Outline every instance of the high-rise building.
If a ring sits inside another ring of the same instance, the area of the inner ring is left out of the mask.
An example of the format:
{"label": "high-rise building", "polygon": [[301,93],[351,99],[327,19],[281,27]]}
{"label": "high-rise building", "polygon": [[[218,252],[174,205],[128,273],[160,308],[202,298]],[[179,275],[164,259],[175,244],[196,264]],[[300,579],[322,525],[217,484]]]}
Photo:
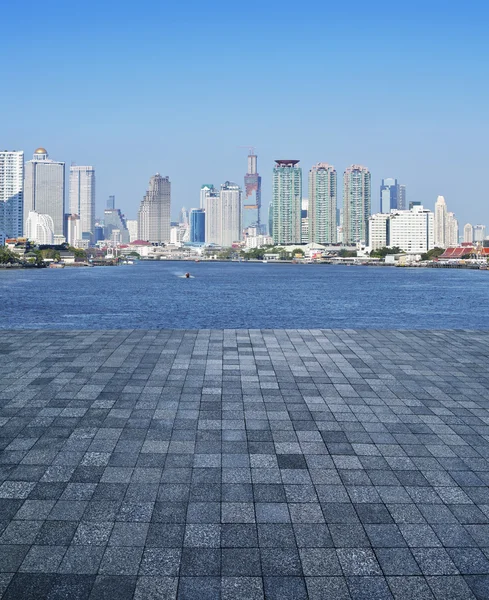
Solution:
{"label": "high-rise building", "polygon": [[65,163],[49,159],[47,151],[43,148],[38,148],[35,152],[32,160],[25,163],[24,200],[24,219],[27,220],[29,212],[33,211],[51,216],[54,226],[54,236],[63,236],[65,185]]}
{"label": "high-rise building", "polygon": [[268,235],[273,238],[273,202],[269,202],[268,213]]}
{"label": "high-rise building", "polygon": [[235,183],[227,181],[221,185],[220,193],[221,215],[221,245],[224,247],[230,247],[233,243],[242,241],[242,215],[241,211],[242,203],[242,189]]}
{"label": "high-rise building", "polygon": [[[207,185],[201,189],[201,198],[204,204],[205,216],[205,243],[212,244],[221,245],[222,241],[221,214],[221,208],[220,195],[213,185]],[[204,192],[203,199],[202,198],[203,191]]]}
{"label": "high-rise building", "polygon": [[71,214],[79,215],[82,238],[93,242],[95,227],[95,171],[92,166],[80,166],[72,165],[70,170],[69,205]]}
{"label": "high-rise building", "polygon": [[[130,243],[130,237],[125,218],[119,209],[106,209],[104,212],[104,237],[106,240],[119,241],[122,243]],[[116,236],[114,236],[114,232],[118,232]]]}
{"label": "high-rise building", "polygon": [[180,210],[179,219],[179,223],[183,225],[188,226],[189,224],[189,211],[184,207]]}
{"label": "high-rise building", "polygon": [[21,236],[23,232],[24,176],[24,155],[23,151],[6,151],[0,151],[0,246],[4,246],[6,238],[16,238]]}
{"label": "high-rise building", "polygon": [[206,215],[204,209],[191,209],[189,218],[190,222],[190,237],[189,241],[192,243],[203,243],[206,241],[205,236],[205,225]]}
{"label": "high-rise building", "polygon": [[243,211],[243,228],[253,227],[256,226],[260,227],[261,223],[261,178],[257,171],[257,156],[251,148],[248,157],[248,163],[247,172],[244,178],[245,189]]}
{"label": "high-rise building", "polygon": [[309,204],[308,211],[309,233],[308,241],[313,243],[326,244],[336,243],[337,235],[337,176],[336,171],[333,166],[326,163],[319,163],[313,166],[309,172]]}
{"label": "high-rise building", "polygon": [[371,211],[371,175],[367,167],[359,165],[352,165],[345,170],[343,181],[343,243],[348,244],[355,244],[361,242],[368,244],[368,221]]}
{"label": "high-rise building", "polygon": [[384,213],[388,213],[394,209],[398,209],[399,195],[399,187],[397,179],[389,178],[385,178],[387,179],[382,179],[382,183],[380,187],[380,212]]}
{"label": "high-rise building", "polygon": [[273,240],[275,244],[301,244],[302,223],[301,216],[302,204],[302,169],[298,166],[299,160],[275,160],[276,164],[273,170],[273,192],[272,196],[273,216]]}
{"label": "high-rise building", "polygon": [[138,222],[135,218],[134,220],[128,220],[126,221],[127,229],[129,233],[129,242],[137,241],[138,237]]}
{"label": "high-rise building", "polygon": [[398,247],[406,253],[417,254],[425,253],[434,247],[434,217],[433,212],[416,203],[410,210],[393,210],[389,213],[380,213],[372,215],[369,219],[369,249],[375,250],[385,247]]}
{"label": "high-rise building", "polygon": [[449,247],[458,246],[459,242],[459,228],[458,221],[455,216],[454,212],[447,212],[446,229],[446,246]]}
{"label": "high-rise building", "polygon": [[26,237],[33,242],[40,245],[52,245],[55,243],[54,236],[54,225],[52,217],[47,214],[42,214],[35,211],[29,211],[26,221]]}
{"label": "high-rise building", "polygon": [[435,206],[434,217],[434,241],[435,247],[444,248],[448,247],[447,232],[447,206],[443,196],[438,196]]}
{"label": "high-rise building", "polygon": [[201,186],[200,193],[200,208],[205,209],[205,206],[206,196],[208,192],[214,189],[214,186],[211,184],[204,184]]}
{"label": "high-rise building", "polygon": [[463,239],[464,243],[473,243],[474,239],[474,230],[473,226],[469,223],[467,223],[464,227]]}
{"label": "high-rise building", "polygon": [[163,177],[158,173],[150,178],[149,188],[144,198],[141,203],[138,215],[138,238],[153,243],[168,243],[170,240],[170,222],[171,200],[171,184],[168,177]]}
{"label": "high-rise building", "polygon": [[67,241],[69,245],[77,248],[82,246],[81,242],[82,238],[80,220],[79,216],[76,214],[67,215],[67,228],[66,226]]}
{"label": "high-rise building", "polygon": [[406,186],[402,184],[399,185],[399,190],[398,203],[397,208],[400,210],[406,210],[407,208]]}
{"label": "high-rise building", "polygon": [[482,243],[484,240],[486,233],[486,226],[484,225],[479,224],[474,226],[474,242],[478,243]]}
{"label": "high-rise building", "polygon": [[115,195],[110,195],[107,200],[106,207],[107,209],[111,210],[115,209]]}

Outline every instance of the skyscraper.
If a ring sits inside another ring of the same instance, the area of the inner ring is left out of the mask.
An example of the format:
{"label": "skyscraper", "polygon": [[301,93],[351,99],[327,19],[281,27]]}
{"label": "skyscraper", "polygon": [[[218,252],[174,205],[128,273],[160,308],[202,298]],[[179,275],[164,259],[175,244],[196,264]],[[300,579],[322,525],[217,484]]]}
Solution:
{"label": "skyscraper", "polygon": [[359,165],[353,165],[345,169],[343,183],[343,242],[347,244],[355,244],[359,242],[365,242],[368,246],[368,221],[371,211],[371,175],[367,167]]}
{"label": "skyscraper", "polygon": [[163,177],[158,173],[150,178],[149,188],[144,198],[141,203],[138,215],[138,238],[153,243],[168,243],[170,240],[170,221],[171,199],[171,184],[168,177]]}
{"label": "skyscraper", "polygon": [[82,238],[89,241],[93,241],[95,229],[95,171],[92,166],[79,166],[71,165],[70,171],[69,206],[71,215],[78,215],[80,219],[81,234]]}
{"label": "skyscraper", "polygon": [[33,242],[40,245],[54,245],[54,230],[53,232],[54,225],[52,217],[47,214],[41,214],[36,211],[30,211],[26,220],[26,237]]}
{"label": "skyscraper", "polygon": [[135,220],[126,220],[126,224],[129,235],[129,242],[133,242],[137,240],[138,238],[138,223],[137,219],[133,219]]}
{"label": "skyscraper", "polygon": [[4,246],[6,238],[21,237],[23,230],[24,177],[24,155],[23,151],[0,151],[0,246]]}
{"label": "skyscraper", "polygon": [[191,209],[189,218],[190,222],[190,243],[205,243],[205,221],[206,217],[204,209]]}
{"label": "skyscraper", "polygon": [[104,212],[104,238],[107,240],[118,241],[122,243],[130,243],[130,236],[125,217],[118,208],[114,209],[106,209]]}
{"label": "skyscraper", "polygon": [[459,240],[459,228],[458,221],[455,216],[454,212],[447,212],[446,233],[446,246],[449,247],[458,246]]}
{"label": "skyscraper", "polygon": [[227,181],[221,185],[220,193],[221,215],[221,242],[222,246],[227,247],[232,246],[233,243],[242,241],[242,219],[241,215],[242,197],[242,190],[237,184]]}
{"label": "skyscraper", "polygon": [[213,185],[206,185],[201,188],[201,202],[203,202],[205,213],[205,242],[209,244],[214,244],[221,245],[222,241],[221,212],[221,206],[220,195]]}
{"label": "skyscraper", "polygon": [[182,225],[188,226],[189,222],[189,211],[184,207],[180,210],[179,219],[179,223]]}
{"label": "skyscraper", "polygon": [[400,210],[404,210],[407,209],[406,187],[405,185],[401,184],[399,187],[398,206],[396,207]]}
{"label": "skyscraper", "polygon": [[398,209],[399,197],[399,187],[397,179],[389,178],[385,178],[387,179],[382,179],[382,183],[380,187],[380,212],[385,213],[389,213],[393,209]]}
{"label": "skyscraper", "polygon": [[477,224],[479,225],[474,226],[474,242],[481,243],[482,243],[485,237],[486,233],[486,226],[481,224]]}
{"label": "skyscraper", "polygon": [[47,151],[43,148],[38,148],[35,152],[32,160],[25,163],[24,200],[24,220],[26,222],[29,212],[33,211],[51,216],[54,226],[54,236],[63,235],[65,186],[65,163],[49,159]]}
{"label": "skyscraper", "polygon": [[112,210],[115,208],[115,197],[114,195],[110,195],[108,198],[106,206],[107,209]]}
{"label": "skyscraper", "polygon": [[273,170],[273,192],[272,196],[273,212],[273,240],[275,244],[294,244],[301,243],[301,225],[302,189],[302,169],[297,166],[300,160],[275,160],[276,164]]}
{"label": "skyscraper", "polygon": [[464,243],[472,243],[474,240],[474,230],[473,226],[469,223],[468,223],[464,226],[464,230],[463,239]]}
{"label": "skyscraper", "polygon": [[443,196],[438,196],[435,206],[434,215],[434,241],[435,247],[443,248],[447,248],[447,206]]}
{"label": "skyscraper", "polygon": [[248,163],[247,172],[244,178],[245,189],[243,211],[243,228],[254,226],[260,227],[261,223],[261,178],[257,171],[257,155],[250,150],[248,157]]}
{"label": "skyscraper", "polygon": [[209,191],[214,189],[214,186],[211,184],[204,184],[201,186],[200,193],[200,208],[205,209],[205,206],[206,196]]}
{"label": "skyscraper", "polygon": [[336,171],[333,166],[326,163],[319,163],[313,166],[309,172],[309,201],[308,210],[309,242],[324,244],[336,243],[337,235],[336,223],[337,199],[337,176]]}

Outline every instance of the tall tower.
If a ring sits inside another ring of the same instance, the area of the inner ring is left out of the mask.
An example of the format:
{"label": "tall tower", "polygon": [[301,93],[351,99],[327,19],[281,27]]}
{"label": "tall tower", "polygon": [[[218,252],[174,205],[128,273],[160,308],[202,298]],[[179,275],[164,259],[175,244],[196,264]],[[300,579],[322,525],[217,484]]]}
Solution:
{"label": "tall tower", "polygon": [[205,211],[205,242],[207,243],[221,245],[222,241],[221,214],[221,206],[220,195],[213,185],[206,185],[201,188],[201,201],[203,204],[203,208]]}
{"label": "tall tower", "polygon": [[13,237],[21,237],[23,230],[24,177],[24,155],[23,151],[0,151],[0,246],[5,245],[5,239]]}
{"label": "tall tower", "polygon": [[110,210],[114,210],[115,208],[115,195],[110,195],[107,200],[106,208]]}
{"label": "tall tower", "polygon": [[47,214],[52,218],[54,227],[54,236],[63,235],[65,186],[65,163],[54,161],[48,158],[48,152],[43,148],[38,148],[35,152],[32,160],[27,162],[25,166],[24,197],[24,224],[30,212],[35,211],[41,214]]}
{"label": "tall tower", "polygon": [[221,218],[221,244],[225,247],[230,247],[233,243],[242,241],[242,221],[241,216],[242,194],[242,189],[236,184],[228,181],[221,185],[220,194]]}
{"label": "tall tower", "polygon": [[79,215],[82,239],[93,242],[95,227],[95,171],[92,166],[79,166],[71,165],[70,172],[69,205],[71,215]]}
{"label": "tall tower", "polygon": [[272,197],[273,223],[273,240],[275,244],[301,244],[301,233],[302,185],[302,169],[297,166],[300,160],[275,160],[276,164],[273,170],[273,193]]}
{"label": "tall tower", "polygon": [[170,220],[171,198],[171,184],[168,176],[163,177],[158,173],[150,178],[149,188],[141,203],[138,215],[138,238],[153,243],[166,243],[170,242]]}
{"label": "tall tower", "polygon": [[447,248],[447,206],[443,196],[438,196],[435,206],[434,217],[434,239],[435,247],[443,248]]}
{"label": "tall tower", "polygon": [[464,240],[463,238],[464,243],[473,243],[474,239],[474,230],[473,226],[469,223],[467,223],[464,227],[464,235],[463,233]]}
{"label": "tall tower", "polygon": [[454,213],[452,212],[448,212],[447,215],[446,233],[445,242],[447,247],[451,247],[458,246],[459,240],[459,225]]}
{"label": "tall tower", "polygon": [[400,210],[406,210],[407,208],[406,189],[406,185],[400,184],[399,187],[399,192],[397,209]]}
{"label": "tall tower", "polygon": [[313,166],[309,172],[309,195],[308,214],[309,242],[324,244],[336,243],[337,235],[336,221],[337,199],[337,176],[336,171],[333,166],[326,163],[319,163]]}
{"label": "tall tower", "polygon": [[254,148],[250,148],[250,153],[248,156],[248,163],[247,172],[244,178],[245,189],[243,211],[243,227],[246,228],[252,226],[256,226],[260,227],[261,223],[261,178],[257,171],[257,156],[254,152]]}
{"label": "tall tower", "polygon": [[343,183],[343,242],[347,244],[355,244],[359,242],[363,242],[368,245],[368,221],[371,211],[371,175],[367,167],[359,165],[353,165],[345,169]]}
{"label": "tall tower", "polygon": [[387,179],[382,179],[382,183],[380,187],[380,213],[389,213],[393,209],[399,209],[399,187],[397,179],[389,178],[385,178]]}

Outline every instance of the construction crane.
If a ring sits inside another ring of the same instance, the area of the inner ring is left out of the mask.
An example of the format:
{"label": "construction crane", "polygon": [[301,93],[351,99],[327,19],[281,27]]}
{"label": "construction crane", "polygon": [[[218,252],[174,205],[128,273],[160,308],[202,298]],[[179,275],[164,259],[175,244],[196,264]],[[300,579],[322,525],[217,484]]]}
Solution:
{"label": "construction crane", "polygon": [[250,155],[254,155],[255,153],[255,147],[247,145],[242,145],[244,146],[237,146],[240,148],[247,148],[249,152]]}

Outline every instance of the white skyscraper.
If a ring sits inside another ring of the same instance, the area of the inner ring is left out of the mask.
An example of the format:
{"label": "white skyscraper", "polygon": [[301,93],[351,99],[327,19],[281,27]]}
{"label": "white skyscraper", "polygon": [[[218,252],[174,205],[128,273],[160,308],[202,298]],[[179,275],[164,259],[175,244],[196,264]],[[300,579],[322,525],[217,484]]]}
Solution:
{"label": "white skyscraper", "polygon": [[443,248],[447,248],[447,206],[443,196],[438,196],[435,206],[434,217],[434,241],[435,247]]}
{"label": "white skyscraper", "polygon": [[38,148],[35,152],[32,160],[25,163],[24,200],[24,220],[27,220],[29,212],[33,211],[51,216],[54,226],[54,235],[63,236],[64,214],[65,180],[65,163],[54,161],[48,158],[48,152],[43,148]]}
{"label": "white skyscraper", "polygon": [[79,216],[75,214],[70,214],[67,218],[67,241],[69,245],[75,247],[75,248],[82,247],[82,240],[80,220]]}
{"label": "white skyscraper", "polygon": [[474,230],[473,226],[469,223],[467,223],[464,227],[464,236],[463,234],[464,240],[463,238],[464,243],[472,243],[474,239]]}
{"label": "white skyscraper", "polygon": [[69,205],[71,214],[78,215],[80,219],[81,234],[82,238],[92,242],[95,229],[95,171],[92,166],[79,166],[71,165],[70,172]]}
{"label": "white skyscraper", "polygon": [[[220,193],[214,189],[214,186],[206,186],[201,189],[201,199],[204,203],[205,215],[205,242],[220,245],[222,244],[222,229],[221,225],[222,217]],[[203,194],[203,189],[206,192]]]}
{"label": "white skyscraper", "polygon": [[0,246],[5,245],[5,239],[10,238],[21,237],[23,230],[24,176],[24,155],[23,151],[0,151]]}
{"label": "white skyscraper", "polygon": [[54,245],[54,225],[52,217],[46,214],[41,214],[36,211],[29,211],[26,221],[26,237],[33,242],[40,245]]}
{"label": "white skyscraper", "polygon": [[479,225],[474,226],[474,239],[473,241],[478,243],[482,243],[485,237],[486,233],[486,226],[481,224],[477,224]]}
{"label": "white skyscraper", "polygon": [[458,246],[459,240],[459,228],[458,221],[455,216],[454,212],[447,212],[446,231],[446,246],[451,247]]}
{"label": "white skyscraper", "polygon": [[171,199],[171,184],[168,177],[163,177],[158,173],[154,176],[150,178],[149,189],[141,203],[138,215],[138,238],[153,243],[166,243],[170,242],[170,221]]}
{"label": "white skyscraper", "polygon": [[138,221],[136,220],[127,220],[126,222],[127,228],[129,232],[129,241],[132,242],[137,240],[138,238]]}
{"label": "white skyscraper", "polygon": [[242,199],[242,189],[236,184],[228,181],[221,185],[220,193],[221,215],[221,242],[222,246],[227,247],[232,246],[233,243],[241,241],[242,237],[241,225],[242,221],[241,207]]}

